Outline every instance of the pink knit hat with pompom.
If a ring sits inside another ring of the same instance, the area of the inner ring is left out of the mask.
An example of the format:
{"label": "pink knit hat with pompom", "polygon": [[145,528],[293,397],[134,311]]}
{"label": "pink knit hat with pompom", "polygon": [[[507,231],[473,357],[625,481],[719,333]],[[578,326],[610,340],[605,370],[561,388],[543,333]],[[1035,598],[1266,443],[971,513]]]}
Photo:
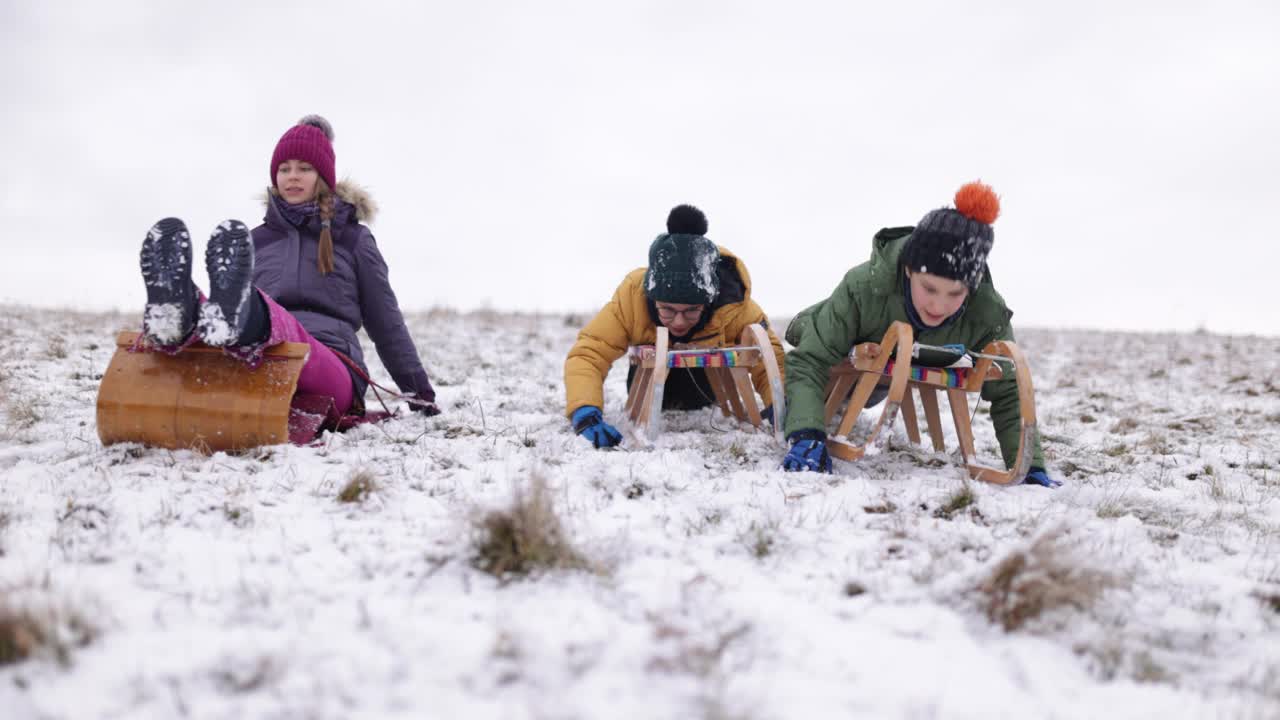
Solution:
{"label": "pink knit hat with pompom", "polygon": [[273,152],[269,174],[272,187],[276,185],[276,175],[279,165],[288,160],[300,160],[311,164],[331,190],[336,186],[335,154],[332,144],[334,136],[332,127],[326,119],[318,115],[307,115],[282,135]]}

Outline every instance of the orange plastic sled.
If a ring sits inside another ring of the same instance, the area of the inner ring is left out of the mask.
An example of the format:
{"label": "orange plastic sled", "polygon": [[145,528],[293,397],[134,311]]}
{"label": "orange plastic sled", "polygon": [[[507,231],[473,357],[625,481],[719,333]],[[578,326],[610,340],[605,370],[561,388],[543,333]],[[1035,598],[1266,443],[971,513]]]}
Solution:
{"label": "orange plastic sled", "polygon": [[138,442],[149,446],[210,452],[245,449],[289,441],[290,404],[310,348],[304,343],[282,343],[267,349],[263,363],[254,370],[215,347],[196,344],[173,356],[138,347],[138,332],[123,331],[116,338],[116,350],[99,387],[96,409],[97,429],[102,443]]}

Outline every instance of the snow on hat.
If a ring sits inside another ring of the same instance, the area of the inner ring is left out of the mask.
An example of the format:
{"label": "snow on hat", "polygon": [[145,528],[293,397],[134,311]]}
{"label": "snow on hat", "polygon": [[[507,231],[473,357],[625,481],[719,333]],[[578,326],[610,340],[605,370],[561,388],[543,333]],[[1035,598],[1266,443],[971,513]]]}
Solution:
{"label": "snow on hat", "polygon": [[332,144],[334,133],[331,124],[320,115],[307,115],[282,135],[273,152],[269,174],[272,186],[275,187],[277,170],[280,164],[288,160],[300,160],[312,165],[330,189],[336,187],[336,158]]}
{"label": "snow on hat", "polygon": [[999,198],[990,186],[977,181],[964,184],[957,192],[954,199],[955,209],[941,208],[928,212],[916,226],[902,251],[901,262],[909,271],[927,273],[962,282],[971,289],[975,289],[982,278],[986,267],[986,260],[994,241],[992,225],[1000,213]]}
{"label": "snow on hat", "polygon": [[699,209],[690,205],[679,205],[670,211],[667,221],[667,233],[657,236],[649,250],[649,264],[645,279],[645,293],[652,301],[694,305],[711,303],[718,295],[719,281],[717,266],[719,251],[715,244],[704,236],[708,228],[707,218]]}

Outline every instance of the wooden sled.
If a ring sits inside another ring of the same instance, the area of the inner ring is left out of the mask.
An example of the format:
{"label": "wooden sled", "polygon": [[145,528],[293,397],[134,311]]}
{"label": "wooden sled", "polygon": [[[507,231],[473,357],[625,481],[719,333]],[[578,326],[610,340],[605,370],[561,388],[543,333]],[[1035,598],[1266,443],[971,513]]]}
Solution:
{"label": "wooden sled", "polygon": [[[977,361],[972,368],[936,368],[912,364],[913,333],[906,323],[894,322],[880,343],[865,343],[855,347],[846,361],[832,369],[826,390],[825,420],[828,425],[847,397],[848,405],[838,429],[830,438],[828,448],[833,456],[849,461],[860,459],[882,439],[882,433],[900,410],[908,437],[913,443],[922,444],[913,392],[919,393],[931,442],[935,451],[945,451],[938,399],[940,390],[946,394],[964,463],[972,479],[1003,485],[1020,482],[1030,468],[1036,419],[1033,387],[1028,363],[1015,343],[1003,340],[990,343],[976,356]],[[980,392],[983,383],[1004,378],[1006,373],[997,363],[1010,364],[1018,387],[1021,422],[1017,459],[1014,468],[1006,469],[978,464],[968,405],[967,394]],[[855,445],[846,439],[877,384],[889,384],[888,393],[879,417],[863,446]],[[879,348],[873,359],[871,349]]]}
{"label": "wooden sled", "polygon": [[97,429],[103,445],[135,441],[149,446],[210,452],[236,450],[289,442],[290,405],[310,347],[304,343],[283,343],[267,348],[263,363],[255,370],[218,348],[195,344],[172,356],[138,347],[139,332],[123,331],[116,338],[116,350],[100,384],[97,400]]}
{"label": "wooden sled", "polygon": [[740,339],[741,346],[725,348],[669,348],[669,333],[666,327],[657,327],[656,345],[633,347],[629,353],[631,362],[636,368],[626,405],[629,420],[642,437],[652,443],[660,432],[662,403],[666,380],[671,368],[701,368],[705,370],[716,403],[725,417],[732,416],[757,428],[764,424],[751,376],[752,369],[762,364],[769,380],[774,403],[772,426],[775,437],[781,442],[785,404],[781,375],[767,332],[760,324],[753,324],[744,329]]}

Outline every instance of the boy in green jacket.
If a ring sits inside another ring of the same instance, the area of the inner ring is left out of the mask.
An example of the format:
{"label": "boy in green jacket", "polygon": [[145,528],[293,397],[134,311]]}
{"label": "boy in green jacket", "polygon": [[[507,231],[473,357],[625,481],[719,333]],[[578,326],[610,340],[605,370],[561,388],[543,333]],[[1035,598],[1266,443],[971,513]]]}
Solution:
{"label": "boy in green jacket", "polygon": [[[940,208],[927,213],[916,227],[885,228],[875,235],[871,259],[849,270],[829,298],[800,312],[787,329],[786,340],[795,347],[787,356],[785,433],[792,445],[782,464],[785,470],[831,471],[826,442],[823,392],[832,367],[842,361],[856,344],[880,341],[893,321],[909,322],[919,343],[933,345],[960,344],[977,350],[996,340],[1013,340],[1010,311],[994,287],[985,262],[995,239],[991,225],[999,214],[999,200],[990,187],[976,182],[966,184],[956,193],[955,208]],[[1006,465],[1011,467],[1018,449],[1020,415],[1016,382],[1011,378],[983,384],[982,398],[990,403],[990,413]],[[1033,462],[1025,481],[1053,488],[1061,484],[1047,475],[1038,435],[1034,437]]]}

